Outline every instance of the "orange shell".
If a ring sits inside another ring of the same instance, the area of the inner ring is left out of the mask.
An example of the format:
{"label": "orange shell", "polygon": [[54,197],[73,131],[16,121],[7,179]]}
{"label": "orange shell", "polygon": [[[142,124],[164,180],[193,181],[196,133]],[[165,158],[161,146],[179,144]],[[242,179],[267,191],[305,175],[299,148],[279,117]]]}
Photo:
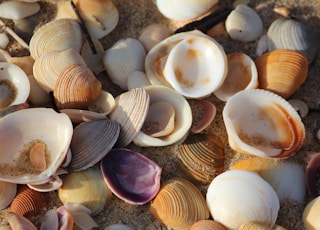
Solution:
{"label": "orange shell", "polygon": [[227,230],[227,228],[218,222],[217,222],[213,220],[201,220],[199,221],[198,221],[191,226],[190,230]]}

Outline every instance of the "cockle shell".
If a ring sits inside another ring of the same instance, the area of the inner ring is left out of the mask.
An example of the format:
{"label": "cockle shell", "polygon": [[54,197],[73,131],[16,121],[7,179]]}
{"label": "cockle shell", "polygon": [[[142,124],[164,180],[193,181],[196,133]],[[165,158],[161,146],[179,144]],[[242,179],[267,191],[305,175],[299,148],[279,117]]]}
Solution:
{"label": "cockle shell", "polygon": [[209,184],[215,176],[219,174],[224,171],[224,161],[225,157],[224,152],[224,145],[222,141],[216,136],[212,134],[194,134],[189,136],[182,144],[178,146],[176,151],[177,155],[177,167],[186,178],[199,183],[205,184]]}
{"label": "cockle shell", "polygon": [[31,56],[36,60],[46,53],[56,50],[62,50],[70,48],[73,48],[79,52],[80,52],[83,42],[83,38],[81,29],[79,24],[77,21],[70,19],[57,19],[59,20],[54,20],[47,23],[38,29],[31,38],[29,46]]}
{"label": "cockle shell", "polygon": [[206,201],[213,219],[227,227],[229,229],[238,229],[241,225],[251,221],[255,221],[266,225],[267,226],[271,227],[275,224],[280,206],[280,203],[276,193],[271,186],[256,173],[244,170],[230,170],[222,173],[214,178],[208,188],[206,196]]}
{"label": "cockle shell", "polygon": [[100,94],[96,100],[91,103],[88,107],[88,110],[96,112],[102,114],[106,115],[108,114],[114,109],[115,105],[115,100],[112,94],[106,91],[102,90],[101,90]]}
{"label": "cockle shell", "polygon": [[210,230],[226,230],[228,229],[221,224],[220,223],[213,220],[199,220],[191,226],[190,230],[205,230],[203,229]]}
{"label": "cockle shell", "polygon": [[255,62],[258,73],[259,88],[268,90],[278,94],[284,98],[288,98],[303,84],[307,77],[308,73],[308,63],[307,59],[304,55],[297,51],[291,50],[277,49],[266,53],[256,59]]}
{"label": "cockle shell", "polygon": [[[14,183],[25,184],[39,184],[46,183],[59,167],[63,162],[68,151],[73,131],[71,120],[65,114],[57,113],[53,109],[45,108],[30,108],[28,109],[20,110],[10,114],[0,119],[0,144],[2,147],[0,152],[1,156],[0,163],[1,167],[0,174],[0,180]],[[38,152],[39,155],[45,154],[46,169],[42,171],[36,170],[35,165],[31,165],[29,153],[37,143],[45,145],[45,152]],[[46,135],[49,131],[50,135]]]}
{"label": "cockle shell", "polygon": [[304,226],[306,230],[316,230],[320,228],[319,209],[320,211],[320,196],[319,196],[315,198],[308,203],[305,208],[302,215],[302,219]]}
{"label": "cockle shell", "polygon": [[64,68],[58,76],[55,84],[53,93],[56,105],[60,109],[84,109],[88,107],[91,103],[97,99],[100,94],[102,86],[101,82],[97,79],[91,69],[86,66],[77,64],[71,64]]}
{"label": "cockle shell", "polygon": [[40,5],[37,3],[30,3],[15,1],[5,1],[0,4],[0,14],[2,18],[11,19],[19,19],[27,17],[32,15],[36,13],[40,10]]}
{"label": "cockle shell", "polygon": [[177,229],[188,229],[197,221],[209,218],[209,213],[208,208],[206,204],[205,199],[197,187],[186,179],[176,177],[166,181],[161,187],[159,192],[155,198],[152,202],[150,206],[150,211],[154,217],[161,221],[165,225],[170,228]]}
{"label": "cockle shell", "polygon": [[263,24],[261,19],[257,12],[253,9],[246,5],[240,4],[230,13],[225,22],[225,26],[227,31],[229,35],[232,39],[244,42],[249,42],[253,41],[259,37],[262,34],[263,30]]}
{"label": "cockle shell", "polygon": [[7,208],[12,201],[16,195],[17,191],[17,184],[3,181],[0,181],[0,210]]}
{"label": "cockle shell", "polygon": [[[223,118],[227,131],[229,143],[232,149],[241,153],[247,153],[253,155],[270,158],[286,158],[294,154],[299,150],[303,143],[305,135],[305,129],[303,124],[299,115],[295,110],[288,102],[278,95],[268,91],[260,89],[250,89],[241,91],[229,98],[223,110]],[[241,104],[241,109],[238,108]]]}

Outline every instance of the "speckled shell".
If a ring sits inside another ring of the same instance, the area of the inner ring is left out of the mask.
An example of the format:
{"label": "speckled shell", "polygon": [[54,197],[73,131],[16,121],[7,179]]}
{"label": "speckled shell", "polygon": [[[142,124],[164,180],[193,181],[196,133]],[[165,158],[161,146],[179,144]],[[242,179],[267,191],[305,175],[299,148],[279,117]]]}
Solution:
{"label": "speckled shell", "polygon": [[180,229],[188,229],[196,222],[200,220],[209,218],[209,212],[203,196],[196,186],[187,180],[180,178],[172,178],[164,183],[159,192],[155,198],[152,202],[150,206],[150,211],[153,216],[159,220],[168,227],[179,230]]}
{"label": "speckled shell", "polygon": [[199,220],[191,226],[190,230],[226,230],[228,229],[221,224],[220,223],[213,220]]}
{"label": "speckled shell", "polygon": [[187,137],[187,138],[182,144],[177,147],[177,167],[187,178],[199,183],[207,184],[211,183],[212,179],[217,175],[224,171],[224,161],[225,157],[224,152],[224,145],[222,141],[217,136],[208,134],[195,134]]}
{"label": "speckled shell", "polygon": [[268,90],[278,94],[284,98],[288,98],[303,84],[307,77],[308,73],[308,60],[304,55],[297,51],[291,50],[277,49],[266,53],[256,59],[255,62],[258,73],[259,88]]}

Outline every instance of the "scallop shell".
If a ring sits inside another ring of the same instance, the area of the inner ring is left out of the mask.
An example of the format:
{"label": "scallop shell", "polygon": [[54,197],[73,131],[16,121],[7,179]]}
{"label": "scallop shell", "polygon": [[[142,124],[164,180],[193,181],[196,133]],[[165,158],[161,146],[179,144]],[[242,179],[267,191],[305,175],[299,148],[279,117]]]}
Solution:
{"label": "scallop shell", "polygon": [[307,57],[309,64],[313,61],[316,55],[319,46],[319,42],[317,33],[311,28],[307,25],[295,19],[289,18],[279,18],[273,22],[270,26],[268,30],[267,36],[268,40],[268,50],[271,51],[277,49],[286,49],[298,51],[305,55]]}
{"label": "scallop shell", "polygon": [[307,230],[312,230],[319,229],[320,227],[319,211],[320,209],[320,195],[309,202],[304,209],[302,216],[302,220],[305,228]]}
{"label": "scallop shell", "polygon": [[[299,115],[289,103],[281,97],[271,92],[260,89],[249,89],[251,90],[240,91],[228,100],[223,110],[223,118],[227,131],[229,143],[232,149],[241,153],[247,153],[253,155],[270,158],[286,158],[294,154],[299,150],[303,143],[305,135],[305,129]],[[239,107],[241,104],[241,110]]]}
{"label": "scallop shell", "polygon": [[229,35],[232,39],[244,42],[250,42],[255,40],[262,34],[263,30],[263,24],[261,19],[257,12],[248,6],[246,5],[240,4],[229,14],[225,22],[225,26],[227,31]]}
{"label": "scallop shell", "polygon": [[140,71],[144,70],[144,64],[146,55],[146,51],[140,41],[134,38],[127,38],[125,39],[121,39],[118,41],[108,49],[105,52],[103,59],[103,63],[111,81],[119,86],[126,91],[127,88],[127,82],[128,74],[134,71]]}
{"label": "scallop shell", "polygon": [[40,9],[40,7],[39,3],[30,3],[15,1],[5,1],[7,2],[2,2],[0,5],[0,12],[1,18],[12,19],[19,19],[27,17],[37,13]]}
{"label": "scallop shell", "polygon": [[188,229],[197,221],[209,218],[209,213],[208,208],[206,204],[205,199],[201,193],[195,185],[188,181],[182,178],[173,178],[166,181],[160,189],[160,191],[152,202],[150,206],[150,211],[155,218],[159,220],[168,227],[175,229]]}
{"label": "scallop shell", "polygon": [[258,73],[259,88],[268,90],[278,94],[284,98],[288,98],[303,84],[307,77],[308,73],[308,63],[307,59],[304,55],[297,51],[291,50],[278,49],[266,53],[256,59],[255,62]]}
{"label": "scallop shell", "polygon": [[228,229],[221,224],[213,220],[199,220],[191,226],[190,230],[205,230],[203,229],[210,230],[226,230]]}
{"label": "scallop shell", "polygon": [[78,203],[90,209],[93,215],[94,215],[105,209],[112,196],[111,190],[107,186],[104,181],[103,177],[98,167],[95,166],[79,172],[72,172],[63,177],[63,183],[62,187],[58,189],[58,196],[62,203],[65,204],[71,202]]}
{"label": "scallop shell", "polygon": [[121,94],[115,98],[116,105],[113,111],[108,115],[111,120],[117,121],[120,125],[121,129],[120,130],[120,134],[118,140],[116,144],[117,147],[122,147],[126,146],[131,143],[133,139],[137,136],[144,123],[149,107],[149,103],[150,97],[148,92],[143,88],[137,88]]}
{"label": "scallop shell", "polygon": [[[74,171],[80,171],[91,167],[101,160],[112,148],[118,139],[119,134],[120,130],[120,126],[117,122],[110,120],[104,119],[106,120],[91,121],[83,122],[74,128],[73,136],[70,145],[71,149],[72,157],[69,168]],[[90,135],[87,134],[90,133]]]}
{"label": "scallop shell", "polygon": [[12,201],[16,195],[17,191],[17,184],[7,182],[3,181],[0,181],[0,210],[7,208]]}
{"label": "scallop shell", "polygon": [[88,107],[91,103],[97,99],[100,94],[102,86],[101,81],[97,80],[91,69],[86,66],[75,64],[71,64],[63,69],[57,78],[54,89],[53,93],[56,105],[60,109],[84,109]]}
{"label": "scallop shell", "polygon": [[182,144],[177,147],[177,167],[187,178],[198,183],[209,184],[213,179],[216,176],[224,171],[224,161],[225,157],[224,150],[224,145],[222,141],[217,136],[208,134],[195,134],[187,137],[187,138]]}
{"label": "scallop shell", "polygon": [[70,19],[57,19],[59,20],[54,20],[47,23],[38,29],[31,38],[29,46],[31,56],[36,60],[46,53],[56,50],[62,50],[70,48],[73,48],[79,52],[80,52],[82,45],[83,41],[82,32],[79,24],[77,21]]}
{"label": "scallop shell", "polygon": [[229,97],[242,90],[258,88],[258,74],[256,66],[253,60],[247,55],[243,53],[235,52],[227,55],[228,63],[228,72],[226,77],[222,85],[218,89],[214,91],[214,95],[219,99],[223,101],[227,101]]}
{"label": "scallop shell", "polygon": [[277,219],[280,203],[276,193],[270,185],[257,174],[251,171],[239,170],[230,170],[222,173],[214,178],[208,188],[206,196],[206,201],[213,219],[227,227],[229,229],[238,229],[241,225],[251,221],[255,221],[270,227],[274,225]]}

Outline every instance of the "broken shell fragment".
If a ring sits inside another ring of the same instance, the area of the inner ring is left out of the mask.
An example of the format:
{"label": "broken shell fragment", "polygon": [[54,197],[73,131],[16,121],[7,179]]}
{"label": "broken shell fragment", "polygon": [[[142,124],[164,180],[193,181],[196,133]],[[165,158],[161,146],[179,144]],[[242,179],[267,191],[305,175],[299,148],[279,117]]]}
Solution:
{"label": "broken shell fragment", "polygon": [[192,121],[191,132],[194,133],[199,133],[206,129],[211,123],[215,117],[216,113],[216,107],[214,104],[207,100],[202,99],[196,100],[189,99],[188,101],[190,105],[192,112]]}
{"label": "broken shell fragment", "polygon": [[307,165],[306,170],[306,183],[309,194],[314,198],[320,195],[320,153],[313,153],[310,157],[310,159]]}
{"label": "broken shell fragment", "polygon": [[160,179],[162,170],[160,166],[156,163],[140,153],[123,148],[111,150],[101,161],[100,167],[104,178],[105,182],[114,194],[121,199],[129,203],[134,204],[141,205],[146,203],[153,199],[158,192],[160,187]]}
{"label": "broken shell fragment", "polygon": [[320,228],[319,209],[320,211],[320,195],[309,202],[305,208],[302,215],[302,219],[304,226],[306,230],[315,230]]}

